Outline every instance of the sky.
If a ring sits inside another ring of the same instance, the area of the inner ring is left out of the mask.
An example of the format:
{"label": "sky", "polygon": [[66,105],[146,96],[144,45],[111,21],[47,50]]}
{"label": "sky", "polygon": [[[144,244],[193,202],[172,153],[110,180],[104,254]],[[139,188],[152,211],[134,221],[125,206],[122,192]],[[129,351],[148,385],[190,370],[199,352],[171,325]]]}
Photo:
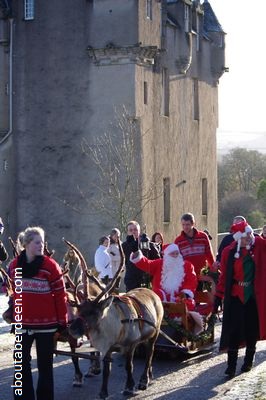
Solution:
{"label": "sky", "polygon": [[224,74],[220,79],[219,88],[219,126],[217,134],[217,138],[218,146],[227,141],[235,142],[261,139],[266,150],[266,103],[265,99],[266,93],[266,62],[265,29],[266,0],[258,0],[254,1],[246,0],[209,0],[210,3],[216,15],[226,34],[226,67],[229,67],[229,72]]}

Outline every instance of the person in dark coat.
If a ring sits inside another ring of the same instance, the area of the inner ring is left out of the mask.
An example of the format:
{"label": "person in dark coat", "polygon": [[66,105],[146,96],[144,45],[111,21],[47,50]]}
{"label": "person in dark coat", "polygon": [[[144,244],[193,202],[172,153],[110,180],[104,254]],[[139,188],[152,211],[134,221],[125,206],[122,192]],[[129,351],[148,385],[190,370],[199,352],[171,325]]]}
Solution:
{"label": "person in dark coat", "polygon": [[227,367],[225,374],[230,378],[235,376],[239,348],[245,344],[246,350],[244,359],[244,363],[241,368],[241,372],[248,372],[252,368],[256,347],[257,340],[266,340],[266,334],[266,241],[257,235],[255,236],[252,229],[247,222],[243,221],[232,225],[231,230],[235,241],[223,250],[221,261],[221,272],[216,290],[216,294],[214,304],[214,313],[216,313],[224,298],[224,305],[222,329],[220,343],[220,351],[227,350]]}
{"label": "person in dark coat", "polygon": [[[222,250],[234,241],[233,234],[231,232],[225,236],[224,237],[221,242],[219,246],[218,251],[216,258],[216,262],[218,263],[218,267],[221,261]],[[235,224],[242,221],[246,222],[246,221],[245,217],[241,216],[235,216],[233,220],[232,224]]]}
{"label": "person in dark coat", "polygon": [[[0,261],[6,261],[8,258],[8,254],[6,250],[4,245],[0,239]],[[0,216],[0,235],[2,235],[4,231],[4,226],[2,218]]]}
{"label": "person in dark coat", "polygon": [[149,276],[144,272],[138,269],[130,260],[130,256],[132,251],[136,251],[139,249],[132,249],[132,244],[137,238],[139,247],[147,258],[152,260],[155,259],[160,258],[160,252],[158,248],[155,243],[151,242],[147,235],[145,233],[141,235],[140,232],[140,226],[138,222],[134,221],[129,221],[127,225],[127,235],[126,240],[122,243],[122,247],[125,255],[125,266],[126,268],[124,282],[125,282],[126,290],[127,291],[134,289],[138,287],[145,286],[149,285]]}
{"label": "person in dark coat", "polygon": [[159,249],[160,257],[163,258],[163,248],[165,247],[164,244],[163,234],[160,232],[156,232],[152,235],[151,240],[151,242],[155,243],[158,247]]}

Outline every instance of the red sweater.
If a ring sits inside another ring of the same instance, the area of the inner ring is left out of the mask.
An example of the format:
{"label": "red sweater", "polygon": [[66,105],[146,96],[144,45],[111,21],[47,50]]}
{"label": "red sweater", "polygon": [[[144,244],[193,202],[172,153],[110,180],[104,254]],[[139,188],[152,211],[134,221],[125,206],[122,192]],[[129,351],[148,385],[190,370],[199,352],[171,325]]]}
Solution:
{"label": "red sweater", "polygon": [[[12,261],[9,267],[9,273],[12,280],[14,293],[14,316],[14,323],[22,323],[23,328],[40,329],[49,329],[58,327],[58,324],[62,325],[66,325],[67,321],[66,294],[64,282],[62,275],[62,271],[56,261],[44,255],[43,263],[35,276],[30,278],[22,278],[22,269],[18,264],[18,257]],[[22,287],[22,293],[20,290]]]}
{"label": "red sweater", "polygon": [[180,235],[176,238],[174,243],[178,245],[181,253],[184,259],[191,262],[193,265],[197,276],[197,278],[200,274],[201,269],[205,267],[207,262],[210,268],[215,261],[210,242],[207,235],[203,232],[199,231],[194,227],[194,235],[191,242],[182,230]]}

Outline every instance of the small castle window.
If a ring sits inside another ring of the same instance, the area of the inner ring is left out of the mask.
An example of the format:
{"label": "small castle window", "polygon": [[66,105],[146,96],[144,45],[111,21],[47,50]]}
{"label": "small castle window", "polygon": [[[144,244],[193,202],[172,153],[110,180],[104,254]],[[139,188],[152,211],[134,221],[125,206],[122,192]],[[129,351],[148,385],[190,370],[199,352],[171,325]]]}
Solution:
{"label": "small castle window", "polygon": [[164,222],[170,222],[170,179],[171,178],[167,177],[163,179],[163,207],[164,205],[163,214]]}
{"label": "small castle window", "polygon": [[167,68],[163,68],[162,71],[162,115],[167,116],[169,116],[169,77],[168,70]]}
{"label": "small castle window", "polygon": [[202,215],[207,215],[208,210],[208,206],[207,199],[208,198],[207,193],[208,195],[207,186],[207,178],[203,178],[202,181]]}
{"label": "small castle window", "polygon": [[33,20],[34,18],[34,0],[24,0],[24,19],[27,20]]}
{"label": "small castle window", "polygon": [[152,19],[152,0],[146,0],[146,15],[147,19],[153,20]]}
{"label": "small castle window", "polygon": [[193,79],[193,119],[197,121],[199,121],[199,84],[198,79]]}
{"label": "small castle window", "polygon": [[144,81],[143,91],[144,89],[143,98],[144,104],[147,105],[148,103],[148,85],[147,81]]}
{"label": "small castle window", "polygon": [[190,6],[186,4],[184,4],[184,28],[185,32],[190,32]]}

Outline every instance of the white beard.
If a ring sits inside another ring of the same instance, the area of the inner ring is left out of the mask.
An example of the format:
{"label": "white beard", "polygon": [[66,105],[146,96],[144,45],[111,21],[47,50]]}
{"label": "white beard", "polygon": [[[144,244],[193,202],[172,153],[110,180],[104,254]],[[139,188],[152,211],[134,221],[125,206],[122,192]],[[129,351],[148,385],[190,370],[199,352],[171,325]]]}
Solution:
{"label": "white beard", "polygon": [[168,255],[169,256],[164,256],[163,261],[163,265],[161,279],[161,286],[164,291],[169,294],[174,294],[174,292],[179,292],[180,287],[184,279],[185,274],[184,269],[184,261],[182,256],[180,255],[176,258],[174,258]]}

